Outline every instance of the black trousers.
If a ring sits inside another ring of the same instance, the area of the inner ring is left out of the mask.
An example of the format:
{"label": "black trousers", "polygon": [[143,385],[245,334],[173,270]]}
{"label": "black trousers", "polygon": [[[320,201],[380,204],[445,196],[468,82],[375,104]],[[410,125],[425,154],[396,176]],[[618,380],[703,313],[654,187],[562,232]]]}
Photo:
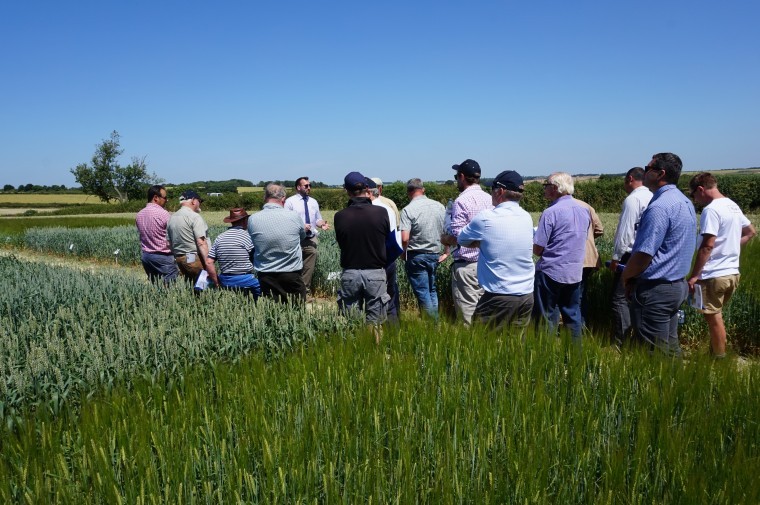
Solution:
{"label": "black trousers", "polygon": [[306,289],[300,270],[291,272],[258,272],[257,274],[263,296],[272,298],[282,303],[287,303],[290,298],[297,303],[304,303],[306,300]]}

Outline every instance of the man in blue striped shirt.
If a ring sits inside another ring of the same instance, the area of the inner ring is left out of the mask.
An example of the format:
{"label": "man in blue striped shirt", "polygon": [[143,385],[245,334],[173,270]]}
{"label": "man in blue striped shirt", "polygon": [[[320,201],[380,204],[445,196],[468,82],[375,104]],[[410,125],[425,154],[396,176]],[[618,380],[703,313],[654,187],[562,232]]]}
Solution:
{"label": "man in blue striped shirt", "polygon": [[697,232],[695,211],[692,203],[676,186],[682,170],[682,160],[674,153],[660,153],[655,155],[645,169],[644,184],[653,192],[653,196],[642,216],[630,258],[623,272],[622,279],[629,297],[632,323],[636,336],[652,348],[656,348],[671,356],[681,356],[681,350],[678,338],[678,310],[688,295],[688,287],[685,278],[689,271],[696,246]]}

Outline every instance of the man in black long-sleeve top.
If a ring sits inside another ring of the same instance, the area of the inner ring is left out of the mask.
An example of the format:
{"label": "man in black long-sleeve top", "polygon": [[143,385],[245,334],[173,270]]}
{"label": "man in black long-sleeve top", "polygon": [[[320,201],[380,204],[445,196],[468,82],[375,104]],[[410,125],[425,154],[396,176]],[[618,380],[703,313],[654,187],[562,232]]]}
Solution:
{"label": "man in black long-sleeve top", "polygon": [[[350,198],[348,206],[336,214],[334,219],[336,238],[340,248],[340,262],[343,269],[340,289],[338,293],[338,305],[342,311],[364,309],[366,322],[376,328],[385,320],[388,300],[385,269],[386,263],[386,240],[390,227],[388,213],[381,207],[372,205],[369,195],[367,181],[363,175],[357,172],[351,172],[344,178],[344,186]],[[379,330],[374,333],[378,342],[380,335]]]}

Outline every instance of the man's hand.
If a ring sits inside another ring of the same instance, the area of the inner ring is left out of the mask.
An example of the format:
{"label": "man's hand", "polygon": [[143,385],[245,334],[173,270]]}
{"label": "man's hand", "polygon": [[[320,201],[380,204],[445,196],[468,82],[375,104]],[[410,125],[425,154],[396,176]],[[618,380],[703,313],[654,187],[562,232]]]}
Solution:
{"label": "man's hand", "polygon": [[327,221],[323,220],[318,220],[316,224],[321,230],[325,231],[329,229],[330,227],[329,223]]}
{"label": "man's hand", "polygon": [[619,262],[620,261],[612,259],[609,266],[609,270],[614,273],[616,273],[619,263]]}
{"label": "man's hand", "polygon": [[696,286],[698,280],[698,276],[691,276],[687,281],[687,283],[689,288],[689,292],[692,296],[695,292],[695,284]]}
{"label": "man's hand", "polygon": [[449,256],[449,254],[445,252],[440,255],[439,254],[438,262],[439,264],[446,260]]}
{"label": "man's hand", "polygon": [[443,245],[448,246],[456,246],[457,244],[457,239],[455,236],[448,234],[445,233],[441,235],[440,240]]}

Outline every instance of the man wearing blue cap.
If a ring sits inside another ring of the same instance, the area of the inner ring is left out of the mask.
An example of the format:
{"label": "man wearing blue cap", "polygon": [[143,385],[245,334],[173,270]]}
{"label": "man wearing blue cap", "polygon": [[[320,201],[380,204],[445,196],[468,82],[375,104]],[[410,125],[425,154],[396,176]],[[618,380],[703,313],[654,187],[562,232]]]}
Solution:
{"label": "man wearing blue cap", "polygon": [[518,203],[523,197],[524,185],[522,177],[515,171],[503,171],[493,180],[491,192],[492,202],[495,207],[481,212],[458,233],[458,243],[463,246],[480,248],[477,266],[477,278],[484,291],[477,304],[473,319],[497,328],[502,328],[510,325],[519,328],[521,333],[529,323],[533,307],[534,276],[535,272],[532,253],[533,245],[533,222],[531,217]]}
{"label": "man wearing blue cap", "polygon": [[194,190],[187,190],[180,195],[180,209],[172,215],[167,224],[167,236],[171,249],[180,272],[184,277],[194,283],[204,269],[209,250],[208,226],[200,215],[200,206],[203,200]]}
{"label": "man wearing blue cap", "polygon": [[336,238],[340,248],[340,261],[342,269],[341,286],[338,293],[338,305],[342,312],[364,308],[366,322],[373,326],[377,343],[380,339],[379,324],[385,321],[386,313],[386,305],[390,299],[387,293],[386,274],[386,238],[390,229],[390,223],[386,209],[372,205],[366,178],[358,172],[351,172],[344,178],[344,186],[350,199],[347,207],[336,214],[334,219]]}

